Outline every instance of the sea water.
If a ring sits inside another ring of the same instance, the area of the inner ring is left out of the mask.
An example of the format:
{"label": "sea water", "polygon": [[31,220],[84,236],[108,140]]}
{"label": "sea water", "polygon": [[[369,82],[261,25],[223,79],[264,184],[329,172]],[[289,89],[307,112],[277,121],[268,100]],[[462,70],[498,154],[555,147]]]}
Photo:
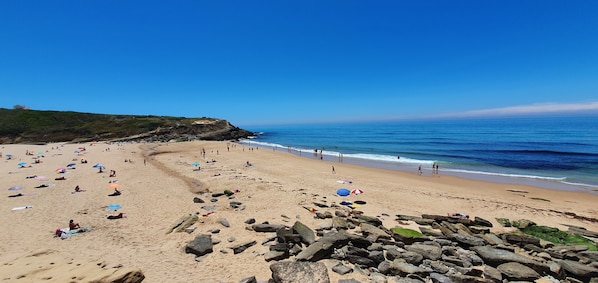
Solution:
{"label": "sea water", "polygon": [[440,174],[450,175],[495,182],[532,185],[546,188],[566,190],[584,190],[598,193],[598,116],[571,117],[531,117],[458,119],[322,124],[259,126],[246,129],[256,132],[256,136],[241,142],[247,145],[286,151],[309,158],[316,158],[328,161],[350,163],[373,167],[416,172],[421,165],[424,176],[433,174],[433,163],[438,165]]}

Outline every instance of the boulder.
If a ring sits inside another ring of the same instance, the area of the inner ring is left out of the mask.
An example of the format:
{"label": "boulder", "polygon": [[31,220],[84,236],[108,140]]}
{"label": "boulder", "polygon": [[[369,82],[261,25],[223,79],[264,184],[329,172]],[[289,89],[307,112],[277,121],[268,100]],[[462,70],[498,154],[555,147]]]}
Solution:
{"label": "boulder", "polygon": [[262,224],[255,224],[251,226],[252,229],[257,232],[275,232],[280,229],[287,227],[287,226],[279,224],[270,224],[264,223]]}
{"label": "boulder", "polygon": [[269,266],[272,273],[272,278],[273,282],[278,283],[307,282],[314,283],[330,283],[327,267],[323,263],[315,262],[276,262]]}
{"label": "boulder", "polygon": [[299,235],[302,240],[302,242],[308,245],[312,244],[315,240],[315,234],[313,230],[299,221],[298,221],[296,222],[295,222],[292,228],[293,231]]}
{"label": "boulder", "polygon": [[576,278],[580,278],[584,280],[588,280],[593,277],[598,277],[598,268],[588,265],[579,263],[579,262],[567,260],[560,260],[558,262],[566,272]]}
{"label": "boulder", "polygon": [[550,271],[550,268],[545,264],[527,257],[515,253],[510,251],[495,248],[488,246],[476,246],[471,248],[473,250],[483,259],[486,264],[496,267],[501,264],[509,262],[516,262],[530,267],[536,271],[542,274]]}
{"label": "boulder", "polygon": [[201,256],[213,252],[213,245],[211,237],[211,235],[203,235],[203,234],[195,237],[195,239],[188,243],[185,248],[185,252],[194,254],[197,256]]}
{"label": "boulder", "polygon": [[244,251],[248,248],[258,243],[255,241],[251,241],[244,243],[237,245],[236,245],[230,248],[233,250],[234,254],[236,254],[240,253]]}
{"label": "boulder", "polygon": [[535,270],[520,263],[514,262],[510,262],[501,264],[496,268],[504,275],[506,279],[513,281],[513,280],[520,281],[532,281],[539,278],[541,276]]}
{"label": "boulder", "polygon": [[410,245],[406,245],[405,248],[408,251],[414,252],[420,254],[425,258],[432,260],[437,260],[441,258],[442,254],[442,250],[439,246],[433,245],[424,244],[418,243],[417,243]]}

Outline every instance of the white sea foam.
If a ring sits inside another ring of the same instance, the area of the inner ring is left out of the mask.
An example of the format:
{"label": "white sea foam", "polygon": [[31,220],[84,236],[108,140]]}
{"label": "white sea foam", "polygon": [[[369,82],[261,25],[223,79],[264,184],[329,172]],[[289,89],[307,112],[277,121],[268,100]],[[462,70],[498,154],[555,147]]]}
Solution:
{"label": "white sea foam", "polygon": [[398,158],[395,156],[384,155],[374,154],[345,154],[344,157],[349,157],[359,159],[375,161],[389,162],[390,163],[406,164],[431,165],[436,162],[432,160],[423,160],[413,159],[406,157],[402,157]]}
{"label": "white sea foam", "polygon": [[479,171],[466,170],[458,169],[444,169],[440,171],[451,172],[471,174],[497,176],[515,178],[519,178],[536,179],[541,180],[561,182],[567,179],[565,178],[567,177],[550,177],[531,175],[516,174],[502,173],[491,172]]}

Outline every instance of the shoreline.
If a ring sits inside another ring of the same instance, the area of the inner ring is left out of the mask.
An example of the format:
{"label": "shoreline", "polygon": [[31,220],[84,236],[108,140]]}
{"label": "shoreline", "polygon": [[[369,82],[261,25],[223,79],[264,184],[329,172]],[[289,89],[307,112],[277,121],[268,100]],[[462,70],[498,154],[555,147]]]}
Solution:
{"label": "shoreline", "polygon": [[[230,142],[194,141],[173,143],[82,144],[47,145],[3,145],[2,152],[16,154],[13,160],[0,160],[0,172],[5,173],[3,184],[7,186],[23,185],[23,197],[7,198],[12,192],[5,189],[0,204],[4,212],[0,219],[10,230],[0,236],[0,262],[6,264],[17,258],[36,264],[35,257],[26,257],[42,250],[53,250],[59,256],[138,268],[146,275],[146,282],[187,282],[198,279],[202,282],[238,282],[243,278],[254,276],[259,280],[266,280],[272,273],[262,255],[269,250],[267,245],[256,245],[239,254],[233,254],[229,247],[249,241],[264,242],[273,235],[247,230],[245,222],[252,217],[258,222],[291,225],[297,220],[314,229],[321,224],[306,207],[312,207],[316,203],[337,204],[345,200],[351,201],[360,200],[366,203],[355,209],[381,220],[385,227],[402,227],[416,229],[420,225],[396,221],[395,215],[445,214],[459,212],[489,220],[497,232],[509,230],[499,225],[495,218],[528,219],[538,224],[566,230],[571,225],[598,232],[598,196],[589,193],[552,190],[529,186],[484,182],[445,175],[432,176],[307,158],[284,152],[246,146]],[[198,260],[184,252],[185,245],[199,234],[208,234],[222,242],[214,246],[214,252]],[[178,218],[198,211],[201,216],[192,233],[164,233]],[[53,230],[65,226],[70,218],[93,230],[64,240],[53,237]],[[44,151],[43,163],[17,169],[19,159],[29,162],[29,156],[21,155],[25,150]],[[119,203],[127,218],[107,221],[106,216],[115,212],[106,210],[106,205]],[[50,188],[32,188],[41,181],[26,179],[30,175],[46,175],[57,185]],[[77,169],[68,169],[66,174],[55,173],[56,169],[84,156],[89,164],[77,164]],[[108,182],[116,180],[120,183],[123,194],[115,198],[109,196]],[[349,278],[367,281],[363,274],[340,275],[330,271],[331,282]],[[342,187],[364,190],[364,194],[339,197],[335,191]],[[211,196],[225,190],[238,190],[231,199]],[[0,273],[5,278],[19,273],[19,266],[3,265],[11,268],[9,273]],[[106,173],[99,173],[92,166],[96,161],[106,166]],[[244,209],[236,209],[229,206],[230,201],[242,202]],[[78,155],[73,152],[79,145],[88,147],[84,154]],[[86,192],[71,194],[74,185],[80,185]],[[30,209],[10,211],[13,206],[32,205]],[[108,170],[116,170],[117,178],[108,177]],[[218,222],[226,218],[231,227],[224,227]],[[65,181],[53,181],[57,176],[66,176]],[[192,182],[197,182],[204,191],[199,192]],[[204,199],[205,203],[195,203],[194,198]],[[199,162],[200,171],[195,168],[193,162]],[[344,185],[337,181],[352,180]],[[335,209],[317,208],[322,212]],[[218,233],[209,232],[218,229]]]}
{"label": "shoreline", "polygon": [[[598,185],[579,183],[571,183],[551,177],[531,176],[513,174],[490,172],[464,170],[447,167],[443,165],[439,172],[441,174],[485,182],[491,182],[516,185],[534,186],[552,190],[573,191],[580,191],[598,195]],[[323,153],[323,160],[331,162],[353,164],[373,168],[387,169],[396,171],[409,172],[417,172],[418,167],[415,163],[410,165],[406,164],[398,164],[387,161],[379,160],[374,160],[345,156],[341,153],[338,154],[342,157],[342,161],[340,156]],[[294,148],[290,150],[278,145],[274,146],[249,139],[238,142],[250,146],[257,146],[278,151],[285,152],[310,159],[319,160],[320,158],[309,153],[307,149],[298,149]],[[432,174],[432,170],[426,166],[421,166],[424,173]]]}

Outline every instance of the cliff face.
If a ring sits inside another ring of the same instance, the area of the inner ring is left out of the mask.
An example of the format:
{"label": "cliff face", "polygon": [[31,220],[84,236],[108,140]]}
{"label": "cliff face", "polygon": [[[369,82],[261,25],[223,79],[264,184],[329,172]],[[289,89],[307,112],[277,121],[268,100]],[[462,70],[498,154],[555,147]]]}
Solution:
{"label": "cliff face", "polygon": [[253,133],[232,125],[227,120],[218,120],[207,123],[194,123],[190,125],[178,125],[170,127],[161,127],[155,130],[132,136],[116,138],[115,141],[142,141],[153,142],[158,141],[163,142],[173,140],[187,141],[194,140],[235,140],[251,136]]}
{"label": "cliff face", "polygon": [[232,125],[226,120],[211,118],[193,118],[162,116],[112,115],[72,112],[0,109],[0,143],[4,144],[11,143],[34,143],[67,142],[112,141],[165,141],[176,140],[180,141],[197,140],[234,140],[251,136],[254,133]]}

